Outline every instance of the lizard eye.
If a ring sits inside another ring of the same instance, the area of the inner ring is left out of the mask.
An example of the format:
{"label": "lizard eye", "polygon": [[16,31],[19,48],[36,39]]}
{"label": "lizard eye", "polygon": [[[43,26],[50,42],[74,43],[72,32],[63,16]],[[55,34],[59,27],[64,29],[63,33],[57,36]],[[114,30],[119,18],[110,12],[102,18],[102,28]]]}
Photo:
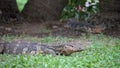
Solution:
{"label": "lizard eye", "polygon": [[56,53],[56,55],[59,55],[59,53]]}

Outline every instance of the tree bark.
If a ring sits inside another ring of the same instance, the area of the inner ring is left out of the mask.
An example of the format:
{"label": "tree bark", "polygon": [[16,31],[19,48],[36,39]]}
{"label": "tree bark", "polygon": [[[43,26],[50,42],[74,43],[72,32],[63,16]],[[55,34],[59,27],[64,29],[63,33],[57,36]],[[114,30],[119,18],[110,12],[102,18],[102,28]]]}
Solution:
{"label": "tree bark", "polygon": [[68,0],[29,0],[24,9],[22,13],[23,13],[24,17],[29,19],[30,20],[31,19],[35,21],[42,21],[40,20],[44,21],[51,20],[56,20],[60,19],[60,16],[62,11],[66,4],[67,4]]}
{"label": "tree bark", "polygon": [[0,0],[0,23],[3,22],[11,21],[9,20],[12,19],[16,18],[17,14],[19,14],[17,7],[16,0]]}
{"label": "tree bark", "polygon": [[23,11],[21,12],[23,13],[19,13],[16,2],[16,0],[0,0],[0,12],[3,12],[1,13],[3,14],[0,13],[0,17],[1,15],[0,19],[2,19],[6,21],[11,21],[9,20],[15,18],[13,17],[17,18],[17,14],[18,16],[20,15],[25,19],[32,21],[45,21],[52,20],[56,20],[60,19],[60,16],[62,11],[66,4],[67,4],[68,0],[28,0],[28,2],[25,6]]}

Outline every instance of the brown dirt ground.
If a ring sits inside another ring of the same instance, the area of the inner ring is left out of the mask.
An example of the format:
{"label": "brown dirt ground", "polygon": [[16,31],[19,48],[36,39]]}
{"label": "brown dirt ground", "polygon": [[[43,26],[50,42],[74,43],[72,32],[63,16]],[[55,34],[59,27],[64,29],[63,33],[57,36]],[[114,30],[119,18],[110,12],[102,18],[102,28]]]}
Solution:
{"label": "brown dirt ground", "polygon": [[[0,36],[5,35],[18,35],[25,34],[29,35],[34,36],[42,37],[50,35],[57,36],[73,37],[81,36],[80,35],[84,32],[78,31],[73,31],[65,28],[64,25],[65,23],[57,21],[50,21],[48,22],[43,22],[41,23],[37,22],[27,23],[29,22],[19,23],[15,23],[17,22],[10,24],[11,23],[7,24],[0,23]],[[116,37],[120,38],[120,29],[112,28],[114,29],[109,29],[104,31],[103,34],[107,35],[108,36]]]}

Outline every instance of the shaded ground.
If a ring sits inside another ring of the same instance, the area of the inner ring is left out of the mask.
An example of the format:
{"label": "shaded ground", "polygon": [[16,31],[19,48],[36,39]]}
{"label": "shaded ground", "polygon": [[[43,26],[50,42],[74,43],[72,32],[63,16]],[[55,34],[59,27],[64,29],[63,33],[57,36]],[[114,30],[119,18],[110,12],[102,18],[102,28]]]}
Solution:
{"label": "shaded ground", "polygon": [[[5,35],[17,35],[26,34],[34,36],[42,37],[50,35],[57,36],[61,36],[72,37],[76,37],[81,35],[82,34],[84,33],[80,31],[76,31],[70,30],[65,28],[64,25],[65,23],[57,21],[48,21],[50,22],[36,23],[38,22],[30,23],[26,22],[22,23],[15,23],[9,24],[11,23],[7,24],[0,23],[0,36]],[[114,29],[105,30],[103,33],[106,35],[112,36],[115,37],[119,37],[120,39],[120,29],[118,29],[114,28]]]}

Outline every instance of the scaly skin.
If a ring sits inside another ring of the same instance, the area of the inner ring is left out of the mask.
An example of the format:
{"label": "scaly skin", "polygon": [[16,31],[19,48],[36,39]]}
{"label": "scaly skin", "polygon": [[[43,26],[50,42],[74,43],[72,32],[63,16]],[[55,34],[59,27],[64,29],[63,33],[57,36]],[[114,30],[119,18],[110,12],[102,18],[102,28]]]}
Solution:
{"label": "scaly skin", "polygon": [[70,55],[75,52],[81,51],[81,48],[79,46],[75,46],[74,44],[74,46],[65,44],[57,46],[50,46],[37,43],[30,42],[26,41],[18,40],[19,41],[8,42],[4,42],[0,43],[0,53],[3,54],[16,54],[14,55],[20,54],[24,55],[28,54],[32,55],[41,54],[46,55],[47,54],[51,54],[55,56],[58,55],[63,55],[67,56]]}
{"label": "scaly skin", "polygon": [[101,33],[104,29],[105,31],[105,25],[93,25],[89,23],[85,22],[71,21],[69,22],[63,27],[68,28],[74,30],[86,32],[91,33]]}

